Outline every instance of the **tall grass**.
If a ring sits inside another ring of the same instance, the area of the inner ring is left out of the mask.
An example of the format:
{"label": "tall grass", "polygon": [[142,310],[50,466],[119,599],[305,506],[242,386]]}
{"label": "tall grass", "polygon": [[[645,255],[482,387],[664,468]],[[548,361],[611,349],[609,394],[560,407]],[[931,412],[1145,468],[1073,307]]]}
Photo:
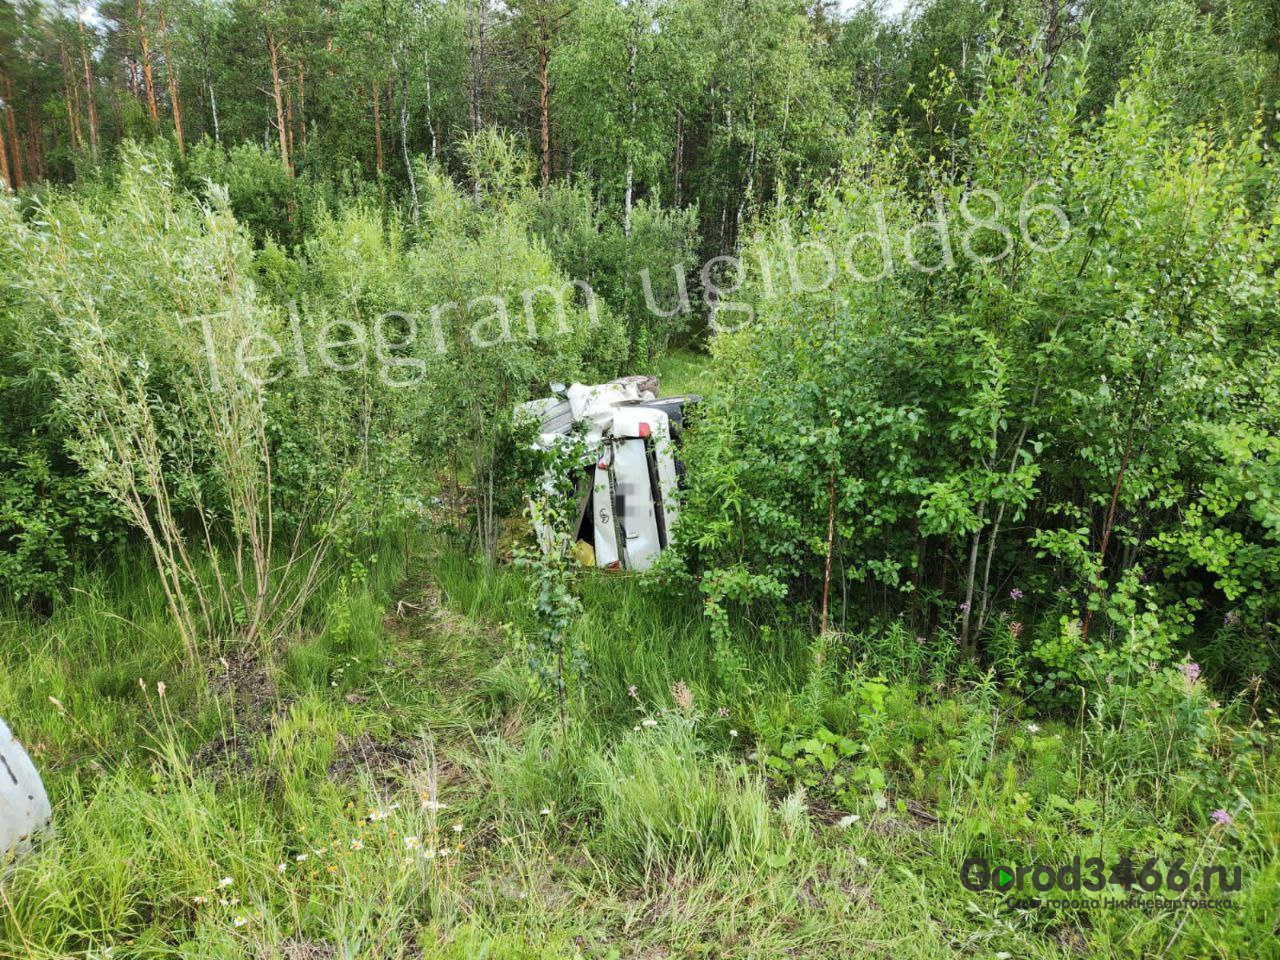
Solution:
{"label": "tall grass", "polygon": [[[662,580],[586,575],[580,581],[589,664],[563,728],[498,626],[527,616],[524,575],[409,536],[380,542],[308,607],[303,630],[271,661],[194,671],[186,665],[145,566],[79,580],[71,601],[46,622],[6,616],[0,706],[35,755],[49,783],[58,828],[4,878],[0,903],[0,956],[29,957],[326,957],[811,956],[1071,955],[1225,957],[1275,955],[1272,930],[1280,885],[1280,803],[1271,720],[1249,728],[1247,702],[1214,708],[1202,689],[1088,698],[1074,717],[1038,717],[989,678],[927,685],[907,675],[882,684],[875,675],[910,670],[917,645],[893,633],[812,641],[787,624],[735,624],[747,683],[721,678],[695,597]],[[1244,885],[1231,914],[1047,909],[1030,914],[959,886],[959,863],[976,854],[1011,863],[1122,855],[1242,866]],[[824,727],[858,745],[823,778],[780,777],[767,760]],[[1230,811],[1229,827],[1208,821],[1207,804]],[[854,772],[874,766],[885,778],[880,790]],[[839,793],[835,773],[855,785]]]}

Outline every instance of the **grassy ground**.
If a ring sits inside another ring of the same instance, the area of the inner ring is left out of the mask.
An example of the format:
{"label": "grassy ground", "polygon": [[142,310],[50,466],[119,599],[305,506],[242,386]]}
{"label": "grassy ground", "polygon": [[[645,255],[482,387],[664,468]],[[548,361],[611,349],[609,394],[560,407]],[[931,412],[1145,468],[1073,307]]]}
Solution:
{"label": "grassy ground", "polygon": [[659,379],[660,389],[662,396],[674,396],[682,394],[706,394],[707,389],[706,374],[708,364],[707,355],[690,349],[681,349],[668,352],[657,360],[653,372]]}
{"label": "grassy ground", "polygon": [[[502,625],[526,620],[526,583],[514,568],[490,568],[421,539],[386,544],[365,562],[368,574],[331,587],[309,638],[270,658],[230,648],[200,671],[183,667],[155,585],[137,564],[119,563],[112,579],[83,582],[73,602],[44,624],[13,616],[0,627],[0,711],[33,751],[55,799],[57,830],[0,883],[0,957],[411,957],[873,957],[1278,956],[1274,926],[1280,913],[1280,805],[1264,718],[1250,731],[1248,703],[1206,712],[1210,729],[1187,751],[1185,726],[1155,704],[1089,702],[1042,717],[980,675],[960,680],[948,653],[887,633],[813,644],[800,629],[739,625],[735,671],[715,656],[695,599],[670,582],[586,575],[579,627],[590,640],[586,680],[571,692],[566,723],[531,682]],[[1006,863],[1065,862],[1075,853],[1113,858],[1122,853],[1242,867],[1243,887],[1230,911],[1015,909],[1002,894],[965,890],[958,866],[975,853]],[[1213,826],[1205,807],[1220,796],[1234,823]]]}

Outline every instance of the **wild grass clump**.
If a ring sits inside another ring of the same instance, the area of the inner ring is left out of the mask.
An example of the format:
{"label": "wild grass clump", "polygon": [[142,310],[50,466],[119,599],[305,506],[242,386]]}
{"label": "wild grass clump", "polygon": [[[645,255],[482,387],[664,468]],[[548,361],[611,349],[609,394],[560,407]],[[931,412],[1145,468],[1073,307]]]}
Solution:
{"label": "wild grass clump", "polygon": [[401,956],[409,949],[410,916],[440,918],[456,909],[450,892],[468,838],[443,813],[447,806],[425,787],[436,779],[428,756],[420,755],[391,791],[360,777],[344,783],[330,774],[341,729],[352,730],[346,711],[314,698],[296,703],[272,732],[260,736],[232,768],[209,770],[185,749],[162,694],[152,697],[161,730],[144,763],[115,763],[88,788],[71,780],[60,798],[58,825],[7,877],[7,914],[0,926],[0,949],[35,958],[145,950],[197,950],[200,956],[272,955],[290,937],[340,943],[349,955]]}
{"label": "wild grass clump", "polygon": [[585,773],[584,759],[593,748],[580,725],[572,725],[566,730],[548,718],[523,729],[518,744],[497,736],[482,741],[483,754],[477,770],[484,777],[490,812],[509,830],[553,834],[565,823],[586,815],[583,780]]}
{"label": "wild grass clump", "polygon": [[777,839],[771,821],[771,808],[761,776],[723,756],[709,754],[683,720],[670,716],[653,727],[644,725],[584,759],[583,800],[599,820],[593,832],[593,846],[610,854],[629,875],[639,879],[653,872],[678,868],[711,869],[713,865],[731,863],[746,871],[762,868]]}

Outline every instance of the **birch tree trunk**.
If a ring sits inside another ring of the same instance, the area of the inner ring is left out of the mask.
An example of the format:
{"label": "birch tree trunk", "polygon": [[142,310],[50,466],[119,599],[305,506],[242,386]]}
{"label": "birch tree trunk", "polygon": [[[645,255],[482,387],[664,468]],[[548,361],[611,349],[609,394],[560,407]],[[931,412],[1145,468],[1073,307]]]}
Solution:
{"label": "birch tree trunk", "polygon": [[426,87],[425,91],[426,95],[427,124],[431,139],[431,156],[433,160],[437,158],[437,138],[434,123],[434,116],[432,104],[432,91],[430,71],[430,55],[429,48],[424,48],[424,76]]}
{"label": "birch tree trunk", "polygon": [[469,26],[469,37],[468,52],[469,56],[468,105],[472,134],[477,134],[483,125],[481,99],[482,94],[484,31],[484,0],[478,0],[475,4],[475,15]]}
{"label": "birch tree trunk", "polygon": [[674,206],[680,208],[682,199],[681,179],[682,173],[684,136],[683,129],[683,112],[678,110],[677,115],[676,140],[675,144],[673,178],[673,192]]}
{"label": "birch tree trunk", "polygon": [[383,147],[381,125],[380,94],[376,80],[372,86],[372,94],[374,118],[375,142],[375,168],[380,175],[383,171]]}
{"label": "birch tree trunk", "polygon": [[635,78],[638,49],[638,42],[634,32],[629,48],[629,56],[627,82],[630,105],[627,145],[627,165],[624,212],[624,236],[629,237],[631,232],[634,185],[634,139],[637,116],[637,102],[635,84]]}
{"label": "birch tree trunk", "polygon": [[94,89],[94,81],[84,25],[82,20],[77,20],[81,43],[82,63],[88,103],[90,146],[92,155],[96,158],[98,151],[98,119]]}
{"label": "birch tree trunk", "polygon": [[221,147],[220,129],[215,89],[211,81],[207,83],[209,92],[214,136],[215,143]]}
{"label": "birch tree trunk", "polygon": [[393,52],[392,59],[393,70],[397,73],[401,82],[400,127],[400,135],[402,154],[406,169],[406,173],[410,188],[412,217],[415,226],[419,223],[420,206],[415,174],[408,144],[409,112],[408,108],[409,96],[407,71],[403,69],[400,57]]}

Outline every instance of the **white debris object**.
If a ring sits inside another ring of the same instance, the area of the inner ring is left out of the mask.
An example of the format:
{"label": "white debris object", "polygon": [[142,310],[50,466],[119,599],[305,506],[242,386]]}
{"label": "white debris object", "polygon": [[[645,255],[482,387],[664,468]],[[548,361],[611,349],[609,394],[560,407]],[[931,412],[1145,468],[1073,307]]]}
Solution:
{"label": "white debris object", "polygon": [[31,836],[47,824],[51,817],[51,807],[37,770],[26,752],[4,721],[0,719],[0,865],[29,848]]}

